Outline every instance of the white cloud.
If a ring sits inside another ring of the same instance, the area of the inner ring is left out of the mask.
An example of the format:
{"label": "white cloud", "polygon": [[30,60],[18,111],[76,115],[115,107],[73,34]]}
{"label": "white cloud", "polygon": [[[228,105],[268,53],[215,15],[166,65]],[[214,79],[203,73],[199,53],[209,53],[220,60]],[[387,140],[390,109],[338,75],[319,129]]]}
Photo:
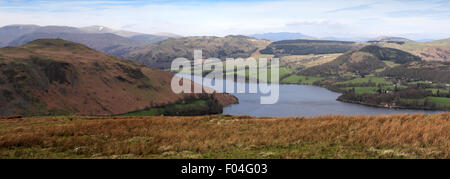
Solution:
{"label": "white cloud", "polygon": [[[282,31],[297,32],[320,37],[329,36],[349,36],[353,35],[364,36],[392,35],[401,34],[419,34],[417,38],[428,38],[426,36],[450,37],[450,21],[445,12],[449,12],[447,7],[437,4],[443,2],[413,1],[383,1],[367,0],[362,2],[354,0],[340,2],[331,0],[319,1],[312,0],[298,1],[262,1],[228,2],[224,1],[214,2],[173,2],[159,1],[147,3],[140,1],[111,1],[41,1],[37,3],[10,3],[0,2],[0,25],[21,24],[56,25],[78,26],[101,25],[147,33],[162,32],[171,32],[183,35],[211,35],[222,36],[230,34],[247,34]],[[443,12],[427,16],[421,16],[413,11],[422,13]]]}

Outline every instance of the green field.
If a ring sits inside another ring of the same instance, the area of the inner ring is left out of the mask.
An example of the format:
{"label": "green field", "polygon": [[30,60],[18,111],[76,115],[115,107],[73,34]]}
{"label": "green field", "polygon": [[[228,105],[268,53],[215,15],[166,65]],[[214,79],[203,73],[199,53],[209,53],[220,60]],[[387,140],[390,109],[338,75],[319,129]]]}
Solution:
{"label": "green field", "polygon": [[320,81],[324,79],[321,77],[302,76],[299,75],[291,75],[287,77],[283,79],[282,79],[281,83],[288,84],[300,84],[298,83],[304,84],[311,85],[315,83],[316,81]]}
{"label": "green field", "polygon": [[408,84],[414,85],[419,84],[426,84],[426,82],[424,81],[416,81],[412,82],[408,82]]}
{"label": "green field", "polygon": [[378,84],[394,84],[391,82],[386,80],[385,78],[372,76],[367,76],[363,78],[356,78],[351,80],[340,82],[334,83],[338,85],[341,84],[355,84],[368,83],[370,82]]}
{"label": "green field", "polygon": [[[249,78],[250,76],[250,70],[248,69],[244,69],[246,70],[234,71],[229,71],[225,74],[229,74],[232,73],[236,74],[240,76],[246,76],[244,77]],[[281,78],[290,74],[291,72],[292,74],[292,70],[289,70],[291,69],[281,67],[280,69],[279,67],[279,78]],[[257,76],[258,77],[256,78],[262,82],[271,82],[271,69],[268,69],[267,72],[267,76],[268,80],[264,79],[260,79],[259,76],[258,72],[259,71],[255,70],[256,74],[251,75],[253,76]]]}
{"label": "green field", "polygon": [[[355,93],[358,94],[366,94],[364,93],[373,94],[378,92],[376,91],[380,88],[378,87],[354,87],[355,89]],[[382,86],[381,89],[384,90],[391,90],[391,91],[395,90],[395,87],[393,86]],[[342,89],[348,91],[353,89],[353,87],[347,87]],[[406,86],[399,86],[398,89],[402,89],[407,88]]]}
{"label": "green field", "polygon": [[429,101],[436,103],[438,105],[443,106],[450,107],[450,98],[440,97],[427,97],[431,100]]}
{"label": "green field", "polygon": [[436,95],[437,95],[438,91],[442,94],[443,93],[447,93],[450,91],[446,89],[431,88],[429,88],[425,90],[432,91],[433,94]]}
{"label": "green field", "polygon": [[450,107],[450,98],[442,97],[426,97],[428,98],[418,99],[406,99],[410,102],[412,102],[416,101],[420,104],[422,105],[424,104],[426,99],[430,100],[429,101],[434,103],[440,107],[446,107],[446,108]]}
{"label": "green field", "polygon": [[400,64],[390,61],[383,61],[388,67],[392,68],[400,65]]}

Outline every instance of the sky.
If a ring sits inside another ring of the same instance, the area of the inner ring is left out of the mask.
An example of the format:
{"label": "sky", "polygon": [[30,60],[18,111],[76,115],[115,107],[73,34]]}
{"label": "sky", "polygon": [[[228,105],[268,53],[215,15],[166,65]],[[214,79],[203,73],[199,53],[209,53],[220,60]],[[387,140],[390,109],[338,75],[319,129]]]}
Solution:
{"label": "sky", "polygon": [[145,33],[169,32],[185,36],[195,36],[210,35],[215,36],[238,35],[246,35],[273,32],[296,32],[320,38],[329,37],[354,37],[401,36],[416,40],[450,38],[450,0],[330,0],[259,0],[173,0],[150,0],[146,1],[138,0],[103,0],[99,1],[83,0],[0,0],[0,26],[15,24],[57,25],[80,27],[94,25],[99,25],[108,27]]}

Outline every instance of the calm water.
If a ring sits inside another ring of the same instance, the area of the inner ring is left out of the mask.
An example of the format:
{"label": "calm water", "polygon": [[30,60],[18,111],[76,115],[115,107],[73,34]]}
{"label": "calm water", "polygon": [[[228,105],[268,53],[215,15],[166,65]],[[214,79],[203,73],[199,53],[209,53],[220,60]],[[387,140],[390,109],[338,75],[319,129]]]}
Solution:
{"label": "calm water", "polygon": [[[224,114],[239,115],[246,115],[260,117],[300,117],[302,116],[309,117],[332,114],[347,115],[372,115],[393,114],[416,113],[438,113],[434,111],[415,110],[395,109],[379,108],[347,103],[336,101],[340,94],[328,90],[320,87],[305,85],[280,85],[280,94],[278,103],[270,105],[264,105],[260,104],[260,96],[264,94],[251,94],[247,93],[243,94],[232,94],[239,99],[239,104],[232,105],[224,108]],[[188,78],[186,75],[182,77]],[[219,83],[223,81],[216,81]],[[220,89],[215,89],[220,91]]]}

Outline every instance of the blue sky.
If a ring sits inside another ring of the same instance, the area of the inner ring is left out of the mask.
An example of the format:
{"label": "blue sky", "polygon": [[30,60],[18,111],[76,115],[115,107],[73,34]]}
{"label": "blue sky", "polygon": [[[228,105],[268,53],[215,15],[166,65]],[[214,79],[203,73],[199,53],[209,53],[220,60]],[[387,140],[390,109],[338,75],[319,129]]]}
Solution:
{"label": "blue sky", "polygon": [[99,1],[77,0],[0,0],[0,26],[15,24],[62,25],[79,27],[93,25],[101,25],[121,29],[147,33],[164,32],[170,32],[186,36],[197,35],[208,35],[223,36],[231,34],[249,34],[271,32],[298,32],[317,37],[354,37],[401,36],[413,39],[434,39],[450,37],[450,0],[444,0],[321,0],[283,0],[279,1],[269,0],[258,1],[254,0],[220,0],[216,1],[208,0],[152,0],[148,1],[136,0],[127,1],[119,0],[103,0]]}

